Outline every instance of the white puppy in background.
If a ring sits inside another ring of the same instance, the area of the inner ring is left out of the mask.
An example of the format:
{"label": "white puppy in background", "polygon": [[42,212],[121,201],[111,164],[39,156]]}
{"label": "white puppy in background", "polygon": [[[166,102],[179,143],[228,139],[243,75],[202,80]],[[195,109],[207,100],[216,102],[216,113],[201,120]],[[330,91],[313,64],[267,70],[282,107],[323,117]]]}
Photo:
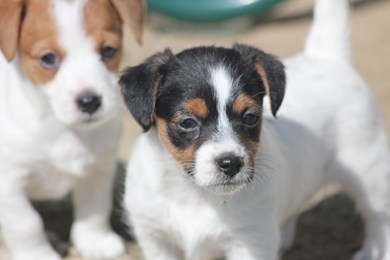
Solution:
{"label": "white puppy in background", "polygon": [[[343,188],[355,201],[365,220],[366,236],[363,248],[355,254],[354,260],[390,260],[390,156],[387,137],[372,94],[350,63],[348,3],[343,0],[316,0],[314,22],[303,53],[282,63],[273,57],[255,48],[237,44],[231,48],[201,47],[189,49],[174,56],[170,50],[154,55],[138,66],[127,69],[120,79],[124,99],[130,111],[145,131],[136,144],[127,169],[125,204],[138,241],[147,259],[210,259],[214,258],[270,260],[278,258],[280,248],[293,240],[292,224],[305,204],[321,187],[334,182],[342,184]],[[263,98],[267,94],[271,103],[263,106]]]}
{"label": "white puppy in background", "polygon": [[31,205],[29,199],[48,199],[59,198],[71,192],[75,208],[71,234],[72,242],[81,255],[89,258],[114,257],[125,253],[124,244],[120,237],[111,230],[108,220],[111,209],[112,185],[116,167],[116,152],[121,130],[117,93],[117,73],[121,56],[122,26],[124,22],[131,27],[136,37],[140,41],[143,10],[142,0],[79,0],[75,1],[61,0],[10,0],[0,2],[0,188],[0,224],[3,237],[12,259],[60,259],[59,254],[53,250],[45,235],[41,218]]}

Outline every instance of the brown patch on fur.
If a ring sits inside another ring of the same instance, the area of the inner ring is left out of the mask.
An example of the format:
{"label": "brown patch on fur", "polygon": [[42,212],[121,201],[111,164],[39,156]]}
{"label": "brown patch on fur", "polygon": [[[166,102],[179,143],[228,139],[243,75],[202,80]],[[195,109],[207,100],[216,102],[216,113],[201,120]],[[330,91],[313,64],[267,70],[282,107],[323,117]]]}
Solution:
{"label": "brown patch on fur", "polygon": [[248,141],[246,144],[246,146],[248,153],[253,161],[253,159],[254,159],[260,147],[259,143],[254,141]]}
{"label": "brown patch on fur", "polygon": [[100,53],[102,47],[107,46],[117,49],[116,55],[111,59],[105,61],[107,68],[114,73],[118,72],[122,51],[121,41],[122,43],[122,23],[117,11],[111,3],[107,0],[90,0],[85,3],[84,10],[84,25],[87,36],[94,39],[96,53]]}
{"label": "brown patch on fur", "polygon": [[165,147],[177,161],[181,162],[184,165],[186,165],[194,160],[195,146],[193,145],[189,146],[187,149],[183,150],[184,149],[179,149],[174,145],[172,143],[169,138],[167,131],[168,127],[167,123],[164,119],[160,118],[156,118],[156,124],[158,135],[160,139],[160,140]]}
{"label": "brown patch on fur", "polygon": [[193,114],[202,119],[206,118],[209,112],[206,104],[204,100],[200,98],[195,98],[186,102],[185,106],[184,107],[185,110],[190,113]]}
{"label": "brown patch on fur", "polygon": [[239,115],[240,115],[249,107],[256,107],[258,106],[254,100],[253,99],[253,98],[248,95],[244,94],[240,94],[235,100],[233,104],[233,112]]}
{"label": "brown patch on fur", "polygon": [[157,75],[154,81],[153,86],[153,97],[152,108],[153,114],[152,112],[150,121],[152,124],[155,119],[155,117],[154,110],[155,112],[156,101],[157,95],[162,78],[163,80],[163,76],[164,75],[161,74]]}
{"label": "brown patch on fur", "polygon": [[142,29],[145,9],[144,4],[144,0],[111,0],[112,4],[116,9],[123,22],[131,29],[135,38],[140,45],[142,41]]}
{"label": "brown patch on fur", "polygon": [[16,53],[18,45],[19,31],[23,6],[23,1],[16,1],[2,0],[0,3],[0,51],[2,51],[8,61],[11,61],[14,57]]}
{"label": "brown patch on fur", "polygon": [[38,0],[34,1],[30,0],[26,4],[25,16],[20,29],[20,58],[22,67],[24,72],[31,80],[33,82],[38,85],[43,84],[53,79],[57,71],[56,69],[50,70],[44,69],[40,64],[40,57],[46,54],[50,51],[56,53],[61,60],[65,56],[65,52],[59,47],[57,34],[53,19],[50,14],[49,6],[51,1],[49,0]]}
{"label": "brown patch on fur", "polygon": [[[64,50],[60,48],[55,23],[51,15],[50,6],[51,0],[16,0],[10,1],[0,1],[0,48],[4,53],[7,59],[11,60],[15,54],[19,45],[20,58],[23,71],[30,80],[37,85],[41,85],[47,83],[55,77],[57,69],[48,69],[42,68],[39,58],[49,52],[53,52],[62,60],[66,54]],[[122,4],[114,4],[108,0],[88,0],[84,7],[84,25],[87,35],[94,39],[96,52],[99,53],[103,46],[110,46],[118,50],[114,58],[105,61],[107,68],[114,73],[118,72],[122,50],[121,46],[122,36],[122,18],[120,14],[122,11],[115,9]],[[142,0],[127,0],[125,5],[130,5],[137,9],[143,10]],[[143,17],[143,11],[137,15]],[[141,34],[139,28],[138,37]]]}
{"label": "brown patch on fur", "polygon": [[269,98],[270,96],[270,89],[267,78],[266,74],[263,67],[260,64],[256,63],[255,66],[256,71],[262,80],[263,83],[266,91],[266,95],[267,94]]}

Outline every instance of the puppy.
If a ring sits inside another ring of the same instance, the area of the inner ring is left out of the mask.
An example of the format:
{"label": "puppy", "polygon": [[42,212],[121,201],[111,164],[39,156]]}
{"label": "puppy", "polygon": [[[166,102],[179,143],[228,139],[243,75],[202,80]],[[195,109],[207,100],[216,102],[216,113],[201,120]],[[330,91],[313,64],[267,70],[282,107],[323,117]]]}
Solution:
{"label": "puppy", "polygon": [[200,47],[186,50],[174,56],[169,50],[154,55],[138,66],[127,69],[120,79],[124,99],[131,113],[146,132],[138,140],[129,163],[124,202],[139,243],[147,259],[211,259],[215,258],[268,260],[277,259],[281,247],[290,244],[293,238],[294,221],[312,195],[325,185],[335,182],[341,183],[346,191],[354,198],[366,221],[366,240],[362,248],[353,259],[390,260],[390,155],[385,131],[372,95],[351,64],[348,36],[348,1],[334,0],[316,0],[314,23],[303,53],[282,63],[272,56],[252,47],[236,44],[232,48]]}
{"label": "puppy", "polygon": [[116,166],[116,150],[121,130],[117,93],[117,73],[121,55],[122,21],[132,28],[136,38],[140,40],[143,11],[142,0],[79,0],[75,1],[61,0],[14,0],[0,2],[0,210],[0,223],[5,242],[13,259],[57,259],[61,258],[50,245],[45,235],[41,218],[31,205],[29,199],[48,199],[59,198],[72,191],[75,209],[71,237],[76,248],[86,257],[112,257],[123,254],[125,249],[121,239],[109,227],[108,219],[111,208],[111,188]]}

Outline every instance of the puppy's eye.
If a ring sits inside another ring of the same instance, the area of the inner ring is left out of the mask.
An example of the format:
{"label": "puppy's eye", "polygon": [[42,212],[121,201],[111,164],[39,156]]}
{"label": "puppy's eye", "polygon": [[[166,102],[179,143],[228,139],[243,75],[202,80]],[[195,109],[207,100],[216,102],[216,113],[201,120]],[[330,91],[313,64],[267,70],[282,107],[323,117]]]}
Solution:
{"label": "puppy's eye", "polygon": [[101,57],[103,61],[106,61],[111,59],[114,58],[117,52],[117,49],[110,46],[103,46],[100,51]]}
{"label": "puppy's eye", "polygon": [[190,131],[196,128],[197,128],[198,124],[196,120],[192,118],[185,118],[185,119],[181,121],[179,125],[181,129],[186,131]]}
{"label": "puppy's eye", "polygon": [[40,58],[40,63],[42,67],[49,70],[58,68],[60,64],[60,59],[56,54],[52,53],[48,53],[44,55]]}
{"label": "puppy's eye", "polygon": [[250,126],[251,126],[255,125],[258,121],[259,120],[259,116],[256,114],[250,111],[247,111],[243,114],[242,119],[243,124]]}

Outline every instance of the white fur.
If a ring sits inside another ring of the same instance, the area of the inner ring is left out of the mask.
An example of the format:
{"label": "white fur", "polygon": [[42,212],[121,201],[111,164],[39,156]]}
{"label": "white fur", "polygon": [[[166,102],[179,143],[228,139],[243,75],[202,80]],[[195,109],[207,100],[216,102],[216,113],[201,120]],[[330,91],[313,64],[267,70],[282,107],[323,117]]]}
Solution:
{"label": "white fur", "polygon": [[[230,98],[233,87],[233,81],[228,72],[226,68],[222,65],[219,66],[211,69],[210,72],[210,82],[217,94],[218,98],[218,110],[222,112],[223,111],[225,111],[228,100]],[[225,116],[227,114],[223,113],[222,113],[221,117]]]}
{"label": "white fur", "polygon": [[[317,0],[314,25],[304,53],[285,61],[287,76],[287,89],[284,101],[278,114],[278,119],[274,119],[269,111],[265,111],[259,152],[256,158],[256,171],[254,181],[232,194],[210,192],[189,177],[162,146],[154,129],[140,137],[129,162],[126,183],[125,206],[129,210],[135,233],[147,259],[204,259],[224,255],[229,259],[243,259],[270,260],[278,258],[278,251],[282,244],[286,245],[293,235],[295,219],[311,196],[322,187],[334,181],[342,184],[346,192],[354,198],[365,219],[367,230],[364,246],[355,256],[354,260],[390,260],[390,155],[386,133],[373,97],[366,85],[350,64],[348,50],[337,46],[347,46],[344,35],[347,23],[337,23],[345,20],[348,12],[343,0]],[[212,149],[207,142],[197,155],[196,161],[205,161],[212,158]],[[320,33],[323,26],[335,29],[335,37]],[[201,162],[202,166],[195,174],[207,174],[208,163]],[[232,82],[219,69],[220,82]],[[316,40],[326,36],[329,44],[320,45]],[[202,176],[204,183],[214,181]],[[288,238],[281,238],[282,234],[287,234]],[[328,12],[330,6],[334,12]]]}
{"label": "white fur", "polygon": [[[83,1],[50,1],[52,13],[55,20],[60,44],[67,53],[54,79],[43,86],[34,86],[22,72],[17,56],[10,64],[0,52],[0,222],[2,234],[13,259],[59,259],[60,257],[51,247],[44,233],[42,221],[37,212],[32,207],[28,199],[47,199],[60,198],[72,190],[75,209],[75,219],[71,232],[73,243],[84,257],[112,257],[124,253],[124,245],[120,238],[109,227],[108,218],[111,207],[111,191],[116,162],[116,150],[121,131],[116,90],[116,76],[105,68],[94,48],[93,40],[86,37],[81,20]],[[75,99],[85,89],[91,90],[102,96],[102,106],[97,113],[88,118],[76,108]],[[87,120],[96,120],[94,124],[83,123]]]}
{"label": "white fur", "polygon": [[248,160],[245,156],[245,147],[238,142],[228,118],[226,111],[228,102],[233,88],[233,81],[228,73],[227,69],[221,65],[218,67],[210,70],[210,84],[214,87],[217,98],[219,115],[218,116],[218,124],[216,133],[211,137],[212,138],[200,147],[196,154],[195,165],[195,170],[194,181],[200,186],[210,190],[218,190],[218,192],[229,193],[238,189],[243,186],[250,176],[248,176],[248,172],[244,170],[234,178],[242,181],[233,186],[224,188],[216,186],[224,176],[223,172],[217,175],[216,176],[217,166],[215,163],[215,158],[224,153],[230,153]]}
{"label": "white fur", "polygon": [[309,56],[327,59],[331,57],[335,59],[346,60],[351,59],[350,36],[349,14],[348,10],[349,6],[347,1],[339,1],[337,8],[335,8],[335,3],[332,1],[317,1],[315,5],[315,10],[316,16],[313,22],[313,26],[307,39],[304,52]]}

